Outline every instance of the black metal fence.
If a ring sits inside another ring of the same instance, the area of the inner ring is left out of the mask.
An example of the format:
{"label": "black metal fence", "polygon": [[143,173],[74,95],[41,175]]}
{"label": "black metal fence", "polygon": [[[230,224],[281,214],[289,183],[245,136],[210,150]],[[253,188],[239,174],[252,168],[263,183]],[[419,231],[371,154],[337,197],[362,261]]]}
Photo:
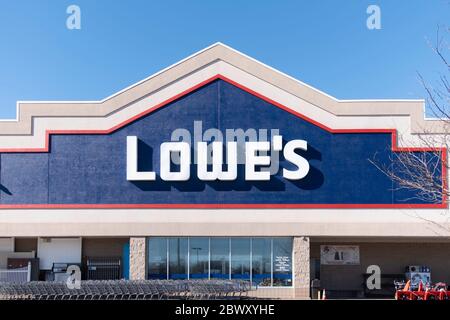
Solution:
{"label": "black metal fence", "polygon": [[250,282],[246,281],[224,280],[139,280],[135,281],[123,280],[93,281],[81,281],[79,288],[69,289],[66,283],[60,282],[39,282],[17,283],[4,283],[0,284],[0,299],[13,300],[139,300],[164,299],[241,299],[246,297],[251,288]]}
{"label": "black metal fence", "polygon": [[117,280],[121,278],[121,257],[99,258],[98,257],[92,258],[88,257],[86,264],[86,276],[87,280]]}

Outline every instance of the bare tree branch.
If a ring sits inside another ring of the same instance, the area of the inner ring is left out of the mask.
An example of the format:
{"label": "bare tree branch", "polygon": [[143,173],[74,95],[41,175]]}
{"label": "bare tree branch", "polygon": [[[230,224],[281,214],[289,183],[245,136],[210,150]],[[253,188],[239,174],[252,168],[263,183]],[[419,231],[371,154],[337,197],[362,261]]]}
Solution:
{"label": "bare tree branch", "polygon": [[[440,121],[443,126],[443,132],[438,134],[425,131],[416,135],[417,140],[423,147],[436,151],[422,152],[409,149],[399,152],[390,152],[389,159],[380,159],[379,154],[375,154],[369,161],[392,181],[392,192],[407,191],[401,193],[408,195],[398,201],[409,201],[414,199],[428,203],[441,203],[449,198],[450,192],[446,180],[449,164],[442,161],[443,156],[442,152],[448,152],[450,145],[450,83],[448,79],[450,71],[450,47],[448,39],[450,38],[450,28],[445,28],[444,33],[441,26],[437,28],[435,43],[430,45],[444,66],[444,73],[439,76],[436,87],[427,82],[419,72],[417,76],[427,95],[426,103],[427,111]],[[400,145],[412,145],[407,141],[402,141],[402,136],[398,135]],[[450,232],[447,226],[438,223],[436,224]],[[422,220],[430,222],[427,217]]]}

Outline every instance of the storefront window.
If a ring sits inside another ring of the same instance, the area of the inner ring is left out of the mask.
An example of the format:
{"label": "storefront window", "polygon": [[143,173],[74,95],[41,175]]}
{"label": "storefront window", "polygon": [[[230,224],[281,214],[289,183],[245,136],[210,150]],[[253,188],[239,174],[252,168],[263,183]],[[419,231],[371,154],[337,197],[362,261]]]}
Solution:
{"label": "storefront window", "polygon": [[188,247],[188,238],[169,238],[169,279],[188,279],[188,261],[187,257]]}
{"label": "storefront window", "polygon": [[271,286],[271,238],[253,238],[252,241],[252,281],[254,285],[263,286]]}
{"label": "storefront window", "polygon": [[190,271],[190,279],[208,279],[209,275],[209,238],[190,238],[189,243],[189,249]]}
{"label": "storefront window", "polygon": [[250,238],[231,238],[231,279],[237,279],[250,280]]}
{"label": "storefront window", "polygon": [[229,273],[230,245],[230,238],[211,238],[210,241],[210,279],[229,279],[230,275]]}
{"label": "storefront window", "polygon": [[150,238],[148,242],[149,259],[148,268],[148,279],[167,279],[167,238]]}
{"label": "storefront window", "polygon": [[292,286],[292,239],[286,238],[274,238],[273,241],[273,286]]}
{"label": "storefront window", "polygon": [[292,238],[276,238],[206,237],[150,237],[148,241],[148,279],[232,279],[251,280],[253,285],[262,286],[292,286]]}

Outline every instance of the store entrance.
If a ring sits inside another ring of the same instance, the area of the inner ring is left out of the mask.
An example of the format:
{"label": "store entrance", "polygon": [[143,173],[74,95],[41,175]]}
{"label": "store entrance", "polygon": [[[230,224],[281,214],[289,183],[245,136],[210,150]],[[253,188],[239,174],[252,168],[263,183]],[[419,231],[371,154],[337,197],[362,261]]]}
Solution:
{"label": "store entrance", "polygon": [[[374,240],[368,241],[316,241],[311,243],[311,279],[320,279],[320,290],[325,290],[328,298],[394,298],[395,290],[395,283],[412,279],[415,285],[421,280],[425,286],[427,281],[433,284],[440,282],[450,284],[450,259],[450,243],[428,243],[413,239],[409,242],[386,242]],[[373,280],[379,276],[379,286],[373,286],[377,283]]]}

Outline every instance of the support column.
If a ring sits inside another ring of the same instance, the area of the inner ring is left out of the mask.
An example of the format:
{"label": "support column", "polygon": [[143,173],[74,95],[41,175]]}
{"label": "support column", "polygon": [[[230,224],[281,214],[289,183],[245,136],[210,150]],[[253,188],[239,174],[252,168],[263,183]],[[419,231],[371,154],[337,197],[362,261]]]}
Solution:
{"label": "support column", "polygon": [[129,274],[130,280],[142,280],[146,279],[147,253],[147,242],[145,237],[130,237],[130,259],[129,266],[130,270]]}
{"label": "support column", "polygon": [[294,237],[293,244],[293,259],[294,281],[294,298],[310,298],[310,281],[311,283],[310,274],[310,241],[309,237]]}

